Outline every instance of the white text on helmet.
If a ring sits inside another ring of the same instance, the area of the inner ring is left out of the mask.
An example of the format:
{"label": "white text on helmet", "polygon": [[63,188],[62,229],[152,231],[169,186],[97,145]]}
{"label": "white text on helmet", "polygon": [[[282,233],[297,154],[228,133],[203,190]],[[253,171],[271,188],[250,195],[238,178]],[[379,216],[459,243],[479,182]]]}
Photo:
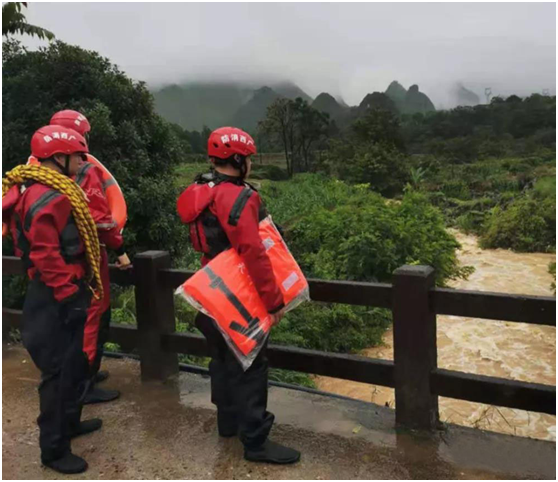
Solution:
{"label": "white text on helmet", "polygon": [[52,136],[48,135],[43,136],[43,140],[47,143],[51,142],[54,139],[65,139],[69,140],[76,139],[76,137],[72,135],[68,136],[68,133],[62,132],[63,133],[58,132],[54,132],[53,131]]}

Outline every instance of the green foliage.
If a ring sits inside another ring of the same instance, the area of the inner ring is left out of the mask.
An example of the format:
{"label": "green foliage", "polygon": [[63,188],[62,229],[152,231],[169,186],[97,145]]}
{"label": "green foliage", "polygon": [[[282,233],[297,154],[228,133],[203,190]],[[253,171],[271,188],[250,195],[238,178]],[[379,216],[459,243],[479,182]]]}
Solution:
{"label": "green foliage", "polygon": [[551,176],[553,177],[547,176],[549,177],[544,177],[537,180],[533,188],[534,190],[533,194],[534,198],[539,199],[543,199],[552,197],[556,195],[556,176]]}
{"label": "green foliage", "polygon": [[278,344],[296,346],[303,348],[342,353],[355,353],[367,347],[376,345],[381,343],[382,336],[391,321],[391,313],[387,310],[374,308],[356,307],[347,305],[319,303],[312,302],[303,304],[285,316],[283,320],[272,330],[271,341]]}
{"label": "green foliage", "polygon": [[295,385],[302,386],[310,388],[316,388],[316,385],[310,375],[303,373],[290,370],[271,368],[269,371],[269,375],[268,377],[270,381],[280,382]]}
{"label": "green foliage", "polygon": [[400,203],[389,203],[378,195],[356,196],[348,202],[331,210],[321,208],[298,220],[288,231],[291,250],[307,274],[317,278],[368,281],[389,281],[394,270],[405,264],[424,264],[432,266],[436,269],[438,283],[442,284],[449,279],[467,276],[467,271],[459,267],[455,252],[459,245],[453,237],[446,232],[442,216],[438,210],[430,205],[426,197],[410,190]]}
{"label": "green foliage", "polygon": [[556,129],[555,120],[556,98],[535,94],[522,100],[514,95],[511,102],[495,101],[488,105],[479,105],[472,107],[459,107],[450,110],[403,116],[402,122],[404,142],[411,153],[432,154],[446,162],[455,163],[466,163],[495,157],[518,156],[528,156],[542,149],[555,150]]}
{"label": "green foliage", "polygon": [[176,185],[183,189],[184,189],[193,182],[195,178],[198,174],[206,172],[210,167],[209,163],[206,159],[205,162],[181,163],[176,167],[174,172]]}
{"label": "green foliage", "polygon": [[85,113],[92,125],[90,147],[93,154],[112,172],[122,188],[127,201],[129,218],[125,233],[126,247],[130,254],[147,249],[168,249],[176,258],[186,240],[186,230],[175,215],[175,203],[179,192],[172,177],[173,168],[181,161],[183,152],[189,152],[190,148],[167,122],[154,113],[152,97],[142,82],[134,82],[107,60],[96,53],[58,42],[36,51],[27,51],[16,41],[3,42],[3,168],[7,170],[26,161],[29,154],[29,140],[36,129],[48,123],[53,113],[61,109],[75,109]]}
{"label": "green foliage", "polygon": [[494,208],[486,223],[486,229],[480,240],[481,248],[509,248],[519,252],[550,251],[556,246],[556,205],[555,198],[549,197],[539,201],[528,195],[524,195],[515,200],[507,206]]}
{"label": "green foliage", "polygon": [[372,190],[386,196],[391,197],[402,192],[403,188],[409,179],[409,171],[407,158],[402,153],[392,146],[379,143],[364,143],[352,144],[335,142],[331,149],[326,155],[326,161],[329,166],[329,171],[340,179],[355,184],[368,184]]}
{"label": "green foliage", "polygon": [[305,172],[310,170],[313,164],[314,157],[313,152],[316,147],[325,137],[329,131],[330,123],[328,115],[313,108],[302,98],[292,100],[278,97],[267,107],[265,119],[259,124],[259,131],[274,139],[281,144],[284,151],[287,164],[287,171],[290,177],[296,172]]}
{"label": "green foliage", "polygon": [[2,306],[7,308],[22,309],[25,296],[25,293],[28,281],[28,277],[24,275],[6,276],[2,275]]}
{"label": "green foliage", "polygon": [[352,134],[352,138],[356,144],[366,143],[375,144],[379,143],[401,149],[403,148],[403,140],[401,135],[400,120],[392,111],[379,108],[367,109],[366,114],[356,120],[351,126]]}
{"label": "green foliage", "polygon": [[549,263],[548,270],[548,271],[554,278],[553,282],[551,284],[551,288],[554,292],[556,295],[556,262],[551,262],[553,263]]}
{"label": "green foliage", "polygon": [[369,186],[351,186],[344,182],[330,178],[322,174],[298,174],[288,182],[263,182],[260,191],[267,207],[276,222],[285,227],[291,224],[297,219],[310,213],[314,210],[321,207],[328,209],[332,209],[341,204],[346,203],[348,199],[356,193],[366,191]]}
{"label": "green foliage", "polygon": [[[410,168],[407,157],[402,153],[403,145],[398,117],[391,111],[374,107],[365,109],[364,115],[356,120],[351,126],[350,132],[339,139],[331,139],[328,144],[328,148],[318,169],[350,183],[361,184],[367,183],[371,189],[389,197],[400,194],[408,181]],[[393,104],[389,98],[382,93],[383,98]]]}
{"label": "green foliage", "polygon": [[284,181],[289,179],[289,176],[286,170],[278,166],[270,164],[271,165],[256,165],[253,160],[251,170],[250,179],[256,179],[260,180],[267,179],[273,181]]}
{"label": "green foliage", "polygon": [[[7,308],[21,309],[23,306],[28,279],[27,275],[2,275],[2,305]],[[2,238],[2,249],[3,255],[14,255],[13,244],[11,237]]]}
{"label": "green foliage", "polygon": [[[469,164],[441,164],[432,160],[430,156],[413,156],[412,163],[416,167],[429,166],[422,186],[432,203],[441,208],[449,224],[455,226],[464,231],[483,236],[484,246],[504,247],[526,251],[548,250],[548,243],[552,243],[549,226],[554,223],[555,157],[542,154],[521,158],[486,159]],[[525,235],[515,222],[513,228],[505,229],[504,221],[496,219],[505,211],[511,208],[504,218],[509,221],[513,213],[526,213],[529,208],[524,203],[528,199],[542,203],[536,210],[535,219],[525,221]],[[510,206],[518,200],[519,205]]]}
{"label": "green foliage", "polygon": [[416,190],[420,189],[421,185],[426,178],[427,170],[422,167],[415,168],[411,166],[409,173],[410,180],[412,187]]}
{"label": "green foliage", "polygon": [[25,15],[21,12],[22,6],[28,7],[26,2],[7,2],[2,5],[2,35],[6,37],[16,34],[35,36],[41,39],[53,40],[55,37],[53,33],[43,28],[27,23]]}

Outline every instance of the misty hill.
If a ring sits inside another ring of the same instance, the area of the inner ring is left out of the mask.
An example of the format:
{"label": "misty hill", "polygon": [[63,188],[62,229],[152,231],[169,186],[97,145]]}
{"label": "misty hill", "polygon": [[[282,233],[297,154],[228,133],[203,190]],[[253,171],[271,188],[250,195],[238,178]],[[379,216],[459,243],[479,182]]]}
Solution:
{"label": "misty hill", "polygon": [[400,112],[404,111],[405,96],[406,98],[407,91],[399,82],[394,80],[390,84],[387,89],[385,93],[395,104],[397,108]]}
{"label": "misty hill", "polygon": [[466,88],[461,84],[457,84],[454,89],[452,93],[457,105],[464,106],[474,106],[480,104],[480,100],[479,96],[470,90]]}
{"label": "misty hill", "polygon": [[339,95],[335,97],[335,99],[339,105],[343,107],[348,108],[350,107],[340,95]]}
{"label": "misty hill", "polygon": [[407,91],[398,81],[392,81],[388,87],[385,93],[393,102],[400,113],[405,114],[424,113],[434,111],[436,110],[433,104],[426,94],[419,91],[418,85],[412,85]]}
{"label": "misty hill", "polygon": [[332,119],[337,120],[343,116],[346,112],[349,106],[342,106],[334,97],[327,93],[320,93],[312,103],[311,106],[317,110],[328,114]]}
{"label": "misty hill", "polygon": [[193,83],[182,85],[172,85],[153,92],[156,111],[167,120],[179,124],[184,128],[201,130],[204,125],[215,127],[227,124],[240,107],[251,97],[253,89],[235,83]]}
{"label": "misty hill", "polygon": [[432,112],[436,110],[433,104],[426,94],[419,91],[419,87],[415,84],[410,87],[406,94],[405,98],[404,109],[404,113],[410,114]]}
{"label": "misty hill", "polygon": [[292,82],[281,82],[279,83],[274,83],[270,84],[270,88],[274,90],[278,94],[283,97],[294,100],[299,97],[311,104],[313,99],[300,88]]}
{"label": "misty hill", "polygon": [[371,109],[375,109],[386,110],[396,114],[398,110],[394,101],[384,93],[375,92],[366,95],[358,107],[359,114],[363,114],[366,110]]}
{"label": "misty hill", "polygon": [[267,109],[277,98],[282,97],[274,90],[268,87],[263,87],[254,92],[253,96],[248,102],[241,106],[232,118],[230,123],[233,125],[245,130],[253,132],[256,129],[258,122],[265,118]]}
{"label": "misty hill", "polygon": [[261,113],[263,108],[264,117],[266,108],[278,95],[292,99],[299,97],[311,102],[312,98],[296,85],[290,82],[278,82],[264,88],[272,90],[273,94],[249,83],[219,83],[197,82],[178,85],[171,85],[153,91],[156,111],[167,120],[178,124],[187,130],[201,130],[204,125],[214,128],[240,121],[239,126],[250,128],[263,118]]}

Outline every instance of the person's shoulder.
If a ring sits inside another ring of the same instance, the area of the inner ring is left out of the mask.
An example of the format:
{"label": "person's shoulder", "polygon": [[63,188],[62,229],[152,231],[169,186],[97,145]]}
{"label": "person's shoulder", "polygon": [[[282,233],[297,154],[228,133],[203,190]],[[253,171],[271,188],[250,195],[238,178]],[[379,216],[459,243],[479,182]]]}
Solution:
{"label": "person's shoulder", "polygon": [[222,183],[217,186],[216,195],[216,200],[221,202],[225,202],[232,205],[236,202],[239,197],[249,198],[253,197],[256,198],[259,196],[256,190],[251,187],[250,185],[242,183],[239,184],[235,183],[227,183]]}
{"label": "person's shoulder", "polygon": [[24,187],[22,190],[22,195],[28,203],[34,203],[39,202],[44,205],[50,201],[55,199],[59,197],[64,197],[61,193],[45,184],[43,184],[40,182],[34,182],[29,185]]}
{"label": "person's shoulder", "polygon": [[98,182],[102,182],[103,176],[103,171],[99,167],[92,163],[86,162],[80,167],[75,177],[75,181],[80,185],[80,182],[85,180]]}
{"label": "person's shoulder", "polygon": [[59,191],[38,182],[26,187],[22,195],[22,205],[25,216],[25,226],[28,230],[33,219],[44,214],[51,213],[62,214],[71,210],[71,204],[69,199]]}

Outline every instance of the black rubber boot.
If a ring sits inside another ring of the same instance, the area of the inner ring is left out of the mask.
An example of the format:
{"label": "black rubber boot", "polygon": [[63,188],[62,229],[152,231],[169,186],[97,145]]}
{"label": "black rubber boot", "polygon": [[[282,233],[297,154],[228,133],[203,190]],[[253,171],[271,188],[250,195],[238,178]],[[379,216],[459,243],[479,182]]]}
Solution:
{"label": "black rubber boot", "polygon": [[83,404],[85,405],[90,404],[103,403],[111,401],[116,399],[120,397],[120,392],[116,390],[106,390],[95,387],[86,394]]}
{"label": "black rubber boot", "polygon": [[101,419],[96,418],[85,420],[80,422],[77,428],[73,430],[71,434],[71,438],[73,438],[93,432],[100,429],[103,423]]}
{"label": "black rubber boot", "polygon": [[106,380],[109,376],[109,372],[105,370],[101,370],[95,375],[94,382],[95,384],[100,383]]}
{"label": "black rubber boot", "polygon": [[87,462],[82,458],[69,452],[62,457],[54,460],[48,461],[43,461],[42,464],[60,473],[67,474],[74,474],[81,473],[87,470],[88,466]]}
{"label": "black rubber boot", "polygon": [[279,464],[290,464],[298,462],[300,459],[301,454],[296,450],[268,440],[261,446],[257,448],[245,448],[244,458],[249,461]]}

